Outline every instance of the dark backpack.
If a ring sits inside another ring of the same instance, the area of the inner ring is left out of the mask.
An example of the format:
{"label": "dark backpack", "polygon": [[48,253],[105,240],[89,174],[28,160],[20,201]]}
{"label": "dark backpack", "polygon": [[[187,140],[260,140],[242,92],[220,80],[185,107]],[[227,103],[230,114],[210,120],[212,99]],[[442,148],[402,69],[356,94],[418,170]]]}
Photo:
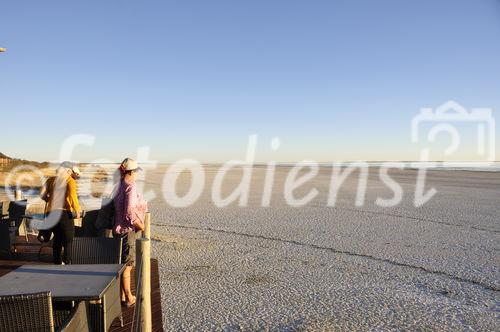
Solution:
{"label": "dark backpack", "polygon": [[114,201],[112,198],[103,198],[101,208],[98,213],[95,226],[97,230],[113,229],[114,223],[115,212]]}

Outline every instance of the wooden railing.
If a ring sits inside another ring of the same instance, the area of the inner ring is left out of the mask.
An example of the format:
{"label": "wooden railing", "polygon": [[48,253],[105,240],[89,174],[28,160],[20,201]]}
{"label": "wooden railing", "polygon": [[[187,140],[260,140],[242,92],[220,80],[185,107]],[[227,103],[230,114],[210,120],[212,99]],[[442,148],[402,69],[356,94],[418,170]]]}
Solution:
{"label": "wooden railing", "polygon": [[142,238],[136,240],[136,269],[135,276],[136,292],[135,331],[148,332],[152,330],[151,301],[151,274],[150,257],[151,247],[150,232],[151,222],[150,213],[147,213],[145,219],[145,227]]}

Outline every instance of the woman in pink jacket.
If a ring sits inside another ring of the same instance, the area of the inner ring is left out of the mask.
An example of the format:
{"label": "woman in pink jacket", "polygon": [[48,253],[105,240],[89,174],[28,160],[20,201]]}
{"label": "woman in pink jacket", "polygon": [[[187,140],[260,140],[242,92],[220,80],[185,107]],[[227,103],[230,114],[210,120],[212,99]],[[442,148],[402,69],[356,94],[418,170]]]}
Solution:
{"label": "woman in pink jacket", "polygon": [[135,304],[135,296],[132,294],[130,285],[131,274],[131,270],[135,262],[135,240],[140,237],[141,233],[144,229],[144,220],[147,209],[147,204],[137,190],[136,180],[139,170],[141,170],[136,161],[130,158],[126,158],[121,164],[119,169],[121,174],[120,182],[114,190],[114,196],[115,217],[113,231],[113,236],[122,238],[122,262],[126,267],[122,275],[122,283],[121,294],[123,303],[130,307]]}

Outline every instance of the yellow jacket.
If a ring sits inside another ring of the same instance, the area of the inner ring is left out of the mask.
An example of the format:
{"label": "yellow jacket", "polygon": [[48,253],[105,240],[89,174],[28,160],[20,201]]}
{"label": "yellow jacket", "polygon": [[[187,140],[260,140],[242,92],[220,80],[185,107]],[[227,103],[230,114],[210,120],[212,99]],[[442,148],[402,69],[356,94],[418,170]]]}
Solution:
{"label": "yellow jacket", "polygon": [[77,185],[75,180],[71,177],[64,178],[62,177],[55,176],[49,178],[44,185],[41,191],[41,197],[48,203],[45,210],[45,214],[55,210],[64,210],[74,212],[74,213],[81,212],[81,209],[77,195]]}

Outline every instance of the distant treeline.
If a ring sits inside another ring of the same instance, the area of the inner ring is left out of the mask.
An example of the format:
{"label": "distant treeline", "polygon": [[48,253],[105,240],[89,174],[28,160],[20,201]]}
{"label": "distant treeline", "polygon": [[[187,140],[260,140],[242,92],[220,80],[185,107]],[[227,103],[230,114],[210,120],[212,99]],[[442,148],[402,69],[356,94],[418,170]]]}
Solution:
{"label": "distant treeline", "polygon": [[32,166],[38,168],[45,168],[49,166],[49,162],[40,162],[32,161],[17,159],[11,159],[10,162],[0,165],[0,171],[3,172],[8,172],[15,168],[19,166]]}

